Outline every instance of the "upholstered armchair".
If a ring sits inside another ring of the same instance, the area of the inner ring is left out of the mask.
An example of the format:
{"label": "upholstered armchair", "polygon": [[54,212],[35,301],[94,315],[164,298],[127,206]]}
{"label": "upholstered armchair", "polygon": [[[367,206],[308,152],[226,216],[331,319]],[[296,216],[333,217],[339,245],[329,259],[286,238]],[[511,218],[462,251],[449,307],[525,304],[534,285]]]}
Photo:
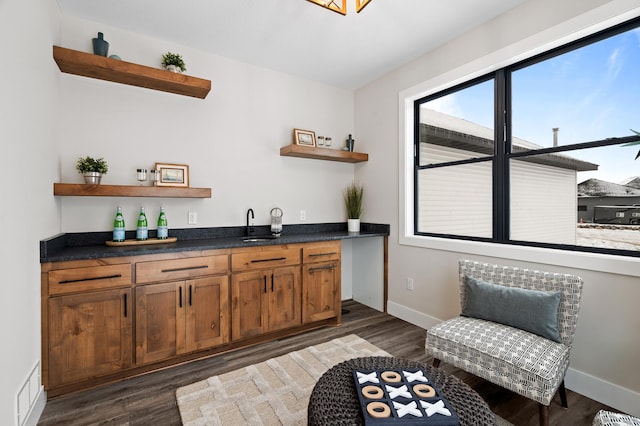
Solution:
{"label": "upholstered armchair", "polygon": [[570,351],[576,328],[583,283],[582,279],[574,275],[544,272],[463,260],[459,260],[459,273],[462,315],[443,322],[427,331],[425,347],[427,354],[434,357],[433,365],[437,367],[441,360],[533,400],[539,403],[540,425],[548,425],[548,407],[555,394],[559,389],[562,406],[568,408],[564,383],[564,377],[569,364]]}
{"label": "upholstered armchair", "polygon": [[620,413],[616,413],[604,410],[600,410],[594,418],[592,425],[593,426],[640,426],[640,418]]}

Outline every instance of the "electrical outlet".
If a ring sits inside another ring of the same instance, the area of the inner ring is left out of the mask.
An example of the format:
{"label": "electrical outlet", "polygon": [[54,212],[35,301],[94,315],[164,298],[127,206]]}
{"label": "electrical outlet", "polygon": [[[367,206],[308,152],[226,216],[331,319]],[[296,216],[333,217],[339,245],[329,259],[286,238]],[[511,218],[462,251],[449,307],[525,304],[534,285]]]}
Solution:
{"label": "electrical outlet", "polygon": [[300,221],[306,221],[306,211],[304,210],[300,210]]}
{"label": "electrical outlet", "polygon": [[413,291],[414,289],[414,282],[413,278],[407,277],[406,280],[406,287],[408,291]]}
{"label": "electrical outlet", "polygon": [[197,224],[197,221],[198,217],[197,212],[188,211],[188,223],[189,225],[193,225]]}

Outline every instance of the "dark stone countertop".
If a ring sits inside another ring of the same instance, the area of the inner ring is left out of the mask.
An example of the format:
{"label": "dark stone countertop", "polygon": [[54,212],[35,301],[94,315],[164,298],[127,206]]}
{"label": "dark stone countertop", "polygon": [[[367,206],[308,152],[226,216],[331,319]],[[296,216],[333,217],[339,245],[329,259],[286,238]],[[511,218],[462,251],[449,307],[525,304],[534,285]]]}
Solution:
{"label": "dark stone countertop", "polygon": [[[126,246],[110,247],[104,243],[112,238],[112,232],[70,233],[60,234],[40,241],[40,263],[52,262],[165,253],[245,247],[300,243],[385,236],[390,234],[390,225],[365,223],[361,223],[361,233],[351,233],[347,232],[347,223],[335,223],[299,225],[284,225],[281,237],[257,241],[242,241],[246,236],[246,227],[190,228],[170,230],[168,235],[179,239],[174,243]],[[254,226],[255,233],[252,237],[270,237],[270,226]],[[126,239],[135,239],[135,231],[126,231]],[[156,237],[154,230],[149,230],[149,238]]]}

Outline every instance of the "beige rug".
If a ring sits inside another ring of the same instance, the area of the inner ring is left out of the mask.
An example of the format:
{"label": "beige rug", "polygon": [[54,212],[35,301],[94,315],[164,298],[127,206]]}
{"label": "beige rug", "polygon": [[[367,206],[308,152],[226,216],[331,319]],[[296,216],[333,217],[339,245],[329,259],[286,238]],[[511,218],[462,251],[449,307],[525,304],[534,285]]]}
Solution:
{"label": "beige rug", "polygon": [[356,335],[350,335],[325,343],[313,346],[256,364],[182,387],[175,392],[183,424],[187,426],[214,425],[306,425],[308,400],[314,385],[323,373],[336,364],[352,358],[368,356],[390,356],[389,354]]}

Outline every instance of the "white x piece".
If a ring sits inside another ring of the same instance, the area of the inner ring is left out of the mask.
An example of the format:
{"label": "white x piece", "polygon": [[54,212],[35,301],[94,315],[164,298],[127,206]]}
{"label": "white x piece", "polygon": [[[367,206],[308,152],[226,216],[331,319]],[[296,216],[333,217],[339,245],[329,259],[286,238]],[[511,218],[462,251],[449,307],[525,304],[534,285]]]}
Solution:
{"label": "white x piece", "polygon": [[436,413],[441,414],[447,416],[451,416],[451,412],[445,407],[444,402],[440,400],[433,404],[421,400],[421,405],[425,410],[428,417],[429,417]]}
{"label": "white x piece", "polygon": [[408,390],[407,386],[405,385],[402,386],[398,388],[396,388],[392,386],[386,385],[386,389],[391,399],[395,399],[397,397],[412,398],[411,394]]}
{"label": "white x piece", "polygon": [[379,380],[375,371],[373,373],[367,374],[359,372],[357,372],[356,371],[359,384],[362,384],[368,382],[375,383],[379,383]]}
{"label": "white x piece", "polygon": [[428,383],[428,379],[424,376],[424,372],[420,370],[412,373],[413,372],[408,372],[403,370],[403,373],[406,379],[409,383],[416,381]]}
{"label": "white x piece", "polygon": [[410,414],[417,417],[422,417],[422,413],[417,407],[417,402],[413,401],[405,405],[394,401],[393,404],[398,416],[398,417],[402,417],[407,414]]}

